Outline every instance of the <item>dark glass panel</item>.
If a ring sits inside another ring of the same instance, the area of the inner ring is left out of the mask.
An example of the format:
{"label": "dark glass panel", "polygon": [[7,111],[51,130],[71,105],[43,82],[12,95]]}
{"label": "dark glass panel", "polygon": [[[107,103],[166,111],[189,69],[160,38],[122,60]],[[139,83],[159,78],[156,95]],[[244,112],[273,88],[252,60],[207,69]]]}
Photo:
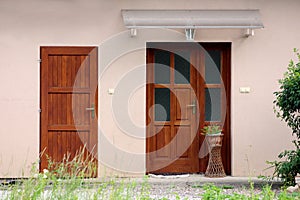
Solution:
{"label": "dark glass panel", "polygon": [[220,70],[221,66],[221,51],[217,50],[210,50],[208,51],[207,51],[205,59],[205,78],[206,84],[220,84],[221,82]]}
{"label": "dark glass panel", "polygon": [[170,52],[164,51],[162,50],[158,50],[154,52],[155,62],[154,72],[155,78],[155,83],[162,84],[166,84],[170,83],[170,67],[169,69],[170,63]]}
{"label": "dark glass panel", "polygon": [[178,84],[186,84],[190,83],[190,52],[186,51],[181,51],[183,52],[177,52],[177,54],[175,54],[175,83]]}
{"label": "dark glass panel", "polygon": [[221,89],[219,88],[209,88],[205,89],[205,121],[220,121],[221,119]]}
{"label": "dark glass panel", "polygon": [[167,88],[155,88],[155,121],[170,121],[170,90]]}

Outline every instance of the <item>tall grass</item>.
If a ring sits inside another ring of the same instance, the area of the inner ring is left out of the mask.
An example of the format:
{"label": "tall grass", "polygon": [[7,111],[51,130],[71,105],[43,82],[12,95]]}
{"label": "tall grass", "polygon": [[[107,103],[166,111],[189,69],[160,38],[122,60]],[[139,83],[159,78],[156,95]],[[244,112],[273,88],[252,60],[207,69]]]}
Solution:
{"label": "tall grass", "polygon": [[73,200],[80,199],[119,199],[123,200],[130,199],[149,199],[149,185],[147,182],[147,178],[139,185],[134,181],[124,182],[113,178],[93,179],[97,174],[97,162],[83,147],[72,159],[70,155],[66,155],[61,162],[56,162],[48,158],[48,169],[43,169],[41,173],[35,164],[32,169],[30,178],[24,179],[20,179],[13,184],[5,185],[0,185],[0,199],[19,200],[31,200],[58,199],[56,200],[67,199]]}
{"label": "tall grass", "polygon": [[[97,173],[96,161],[83,149],[72,158],[69,155],[64,158],[62,162],[57,163],[49,159],[49,164],[48,169],[44,169],[40,173],[36,166],[32,168],[32,176],[26,179],[20,179],[14,183],[16,184],[0,185],[0,199],[9,200],[65,200],[88,199],[95,200],[99,199],[124,200],[129,200],[133,199],[137,200],[164,199],[189,199],[177,193],[167,194],[167,190],[162,196],[156,196],[151,193],[151,184],[149,184],[147,175],[141,182],[136,182],[135,179],[127,181],[120,179],[114,178],[92,179]],[[197,190],[199,198],[206,200],[238,200],[242,199],[247,200],[270,200],[274,199],[285,200],[300,199],[300,193],[289,194],[284,190],[278,194],[271,190],[271,186],[266,186],[262,188],[260,193],[255,193],[253,183],[246,194],[234,193],[228,194],[225,187],[218,187],[214,185],[205,185],[201,190]]]}

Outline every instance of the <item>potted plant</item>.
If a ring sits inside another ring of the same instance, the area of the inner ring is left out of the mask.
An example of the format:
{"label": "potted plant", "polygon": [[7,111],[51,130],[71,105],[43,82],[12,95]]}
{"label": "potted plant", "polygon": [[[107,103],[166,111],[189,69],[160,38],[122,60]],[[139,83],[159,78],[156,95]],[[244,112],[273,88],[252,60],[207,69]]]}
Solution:
{"label": "potted plant", "polygon": [[220,135],[222,131],[222,130],[219,125],[206,125],[208,126],[204,126],[202,130],[202,134],[205,135],[211,135],[209,136],[214,135]]}
{"label": "potted plant", "polygon": [[208,126],[204,126],[202,130],[202,135],[205,135],[206,137],[206,139],[205,139],[209,147],[210,148],[211,148],[217,145],[218,146],[222,146],[222,142],[223,136],[221,127],[218,125],[206,125]]}

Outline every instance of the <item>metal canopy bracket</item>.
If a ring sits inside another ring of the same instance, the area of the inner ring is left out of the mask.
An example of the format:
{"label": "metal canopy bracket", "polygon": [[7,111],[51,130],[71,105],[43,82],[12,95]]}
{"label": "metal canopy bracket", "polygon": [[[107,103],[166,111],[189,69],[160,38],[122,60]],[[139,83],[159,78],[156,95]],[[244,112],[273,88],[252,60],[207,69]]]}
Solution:
{"label": "metal canopy bracket", "polygon": [[188,29],[185,29],[186,40],[188,40],[193,41],[194,39],[196,30],[191,28],[186,28]]}
{"label": "metal canopy bracket", "polygon": [[195,35],[195,29],[205,28],[222,29],[233,28],[246,29],[251,30],[251,33],[246,36],[252,36],[253,30],[256,29],[260,29],[264,27],[261,19],[259,10],[122,10],[122,14],[124,23],[127,28],[131,29],[146,28],[182,28],[186,30],[186,35],[187,39],[192,39],[188,36]]}

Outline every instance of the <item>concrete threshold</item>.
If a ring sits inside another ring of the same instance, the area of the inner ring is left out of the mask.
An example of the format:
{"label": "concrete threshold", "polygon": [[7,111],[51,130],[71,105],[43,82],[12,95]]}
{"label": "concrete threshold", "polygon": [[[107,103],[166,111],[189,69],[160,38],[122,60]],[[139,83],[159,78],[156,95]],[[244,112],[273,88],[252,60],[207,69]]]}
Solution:
{"label": "concrete threshold", "polygon": [[184,182],[190,185],[196,184],[201,185],[209,184],[220,185],[245,186],[250,186],[250,183],[253,183],[255,187],[257,187],[262,186],[267,184],[272,185],[282,186],[282,182],[279,180],[264,180],[260,178],[254,177],[238,177],[228,176],[220,178],[214,178],[206,177],[203,175],[188,174],[188,176],[186,177],[180,177],[172,179],[170,178],[162,178],[150,177],[149,179],[149,183],[167,183],[171,181],[171,182],[176,183]]}
{"label": "concrete threshold", "polygon": [[[260,178],[254,177],[238,177],[228,176],[220,178],[213,178],[205,177],[204,175],[196,174],[169,175],[158,175],[150,174],[146,177],[111,177],[99,178],[85,179],[87,184],[100,184],[104,182],[108,182],[112,180],[117,183],[124,183],[135,182],[139,184],[146,182],[152,185],[185,185],[195,187],[201,187],[208,184],[213,184],[217,186],[223,186],[246,187],[250,187],[251,182],[255,188],[260,188],[266,185],[271,185],[273,189],[279,188],[284,185],[279,179],[269,180],[264,180]],[[0,181],[0,185],[6,185],[21,183],[24,179],[4,179]]]}
{"label": "concrete threshold", "polygon": [[[264,180],[260,178],[254,177],[238,177],[228,176],[220,178],[213,178],[205,177],[204,175],[194,174],[171,175],[155,175],[149,174],[146,179],[149,184],[159,185],[178,184],[185,184],[189,186],[201,187],[201,186],[209,184],[213,184],[219,186],[223,186],[246,187],[250,187],[251,182],[255,188],[259,188],[265,185],[270,185],[274,188],[279,188],[283,185],[282,181],[277,179],[271,180]],[[116,178],[115,181],[121,181],[125,183],[130,181],[134,181],[138,183],[145,182],[145,178]]]}

